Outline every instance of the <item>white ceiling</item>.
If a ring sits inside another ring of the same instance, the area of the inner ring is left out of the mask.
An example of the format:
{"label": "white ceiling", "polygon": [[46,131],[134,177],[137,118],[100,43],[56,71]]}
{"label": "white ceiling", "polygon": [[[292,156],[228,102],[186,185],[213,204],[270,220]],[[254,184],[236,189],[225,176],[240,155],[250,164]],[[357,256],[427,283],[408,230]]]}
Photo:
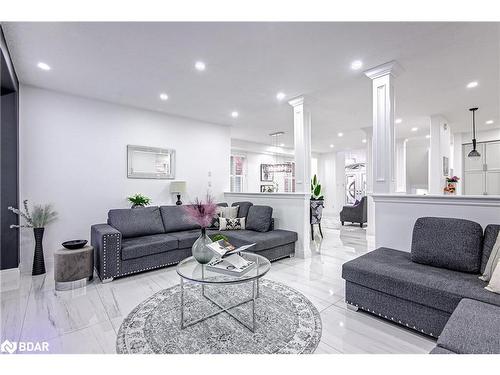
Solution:
{"label": "white ceiling", "polygon": [[[470,125],[469,107],[478,106],[478,129],[498,127],[500,123],[499,106],[499,81],[500,29],[497,23],[153,23],[2,23],[20,82],[94,98],[231,126],[233,138],[270,143],[269,133],[281,130],[287,132],[283,140],[289,147],[293,142],[292,110],[286,101],[278,102],[274,96],[281,90],[289,97],[305,93],[311,105],[313,128],[313,149],[320,152],[331,151],[329,144],[335,144],[335,149],[359,148],[364,135],[360,129],[371,125],[371,83],[361,70],[395,59],[403,66],[404,71],[396,80],[396,115],[405,121],[397,127],[398,137],[423,136],[428,132],[428,115],[443,114],[456,132],[468,130]],[[360,58],[364,63],[364,69],[357,71],[350,70],[350,62]],[[206,72],[197,72],[193,66],[198,59],[207,64]],[[46,73],[35,66],[41,60],[53,68]],[[465,84],[476,79],[480,85],[474,89],[466,89]],[[168,92],[169,100],[165,102],[159,100],[159,92]],[[241,115],[236,120],[229,117],[234,109]],[[486,119],[494,119],[495,125],[484,125]],[[408,129],[416,125],[420,130],[414,134]],[[345,137],[336,137],[341,130]]]}

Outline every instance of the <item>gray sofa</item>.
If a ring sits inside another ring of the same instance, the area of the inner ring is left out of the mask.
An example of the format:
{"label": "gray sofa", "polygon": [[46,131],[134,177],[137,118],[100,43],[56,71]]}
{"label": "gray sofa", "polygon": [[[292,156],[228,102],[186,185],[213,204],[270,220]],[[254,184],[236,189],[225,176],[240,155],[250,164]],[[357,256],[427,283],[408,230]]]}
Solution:
{"label": "gray sofa", "polygon": [[[200,228],[186,220],[182,206],[162,206],[128,209],[113,209],[109,211],[107,224],[96,224],[91,226],[91,243],[94,248],[95,267],[100,280],[109,281],[116,278],[175,264],[191,255],[191,247],[200,234]],[[251,230],[243,230],[225,231],[221,233],[227,236],[234,245],[239,246],[252,243],[257,243],[251,250],[264,256],[272,261],[294,255],[297,238],[297,233],[290,231],[274,229],[274,222],[271,217],[272,213],[272,208],[264,206],[254,206],[249,202],[241,202],[232,205],[239,205],[238,217],[245,217],[260,226],[259,231]],[[219,233],[215,226],[207,231],[209,235]]]}
{"label": "gray sofa", "polygon": [[500,307],[495,305],[485,303],[470,299],[462,299],[448,321],[437,341],[437,345],[431,352],[431,354],[500,354]]}
{"label": "gray sofa", "polygon": [[[356,310],[359,308],[365,311],[433,337],[439,337],[453,314],[463,299],[472,300],[476,304],[492,305],[496,310],[500,304],[500,296],[483,288],[488,284],[478,278],[484,269],[500,229],[500,225],[488,225],[483,232],[481,226],[474,222],[460,219],[427,217],[416,220],[413,232],[411,253],[387,248],[380,248],[344,264],[342,270],[342,276],[346,282],[345,298],[349,308]],[[500,341],[498,320],[497,320],[496,339]],[[467,301],[462,303],[470,307]]]}

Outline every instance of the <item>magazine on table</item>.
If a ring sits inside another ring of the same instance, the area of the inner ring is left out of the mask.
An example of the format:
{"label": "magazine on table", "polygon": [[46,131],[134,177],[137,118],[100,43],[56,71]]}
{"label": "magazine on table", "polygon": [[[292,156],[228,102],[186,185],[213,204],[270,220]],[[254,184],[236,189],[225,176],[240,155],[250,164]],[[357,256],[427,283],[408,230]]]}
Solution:
{"label": "magazine on table", "polygon": [[218,257],[223,258],[233,254],[236,254],[249,248],[255,245],[255,243],[247,245],[242,246],[237,248],[226,240],[221,240],[217,241],[207,245],[205,245],[215,252]]}
{"label": "magazine on table", "polygon": [[233,276],[239,276],[243,275],[252,269],[256,268],[256,262],[245,259],[243,257],[236,253],[223,258],[217,258],[213,260],[206,265],[207,270]]}
{"label": "magazine on table", "polygon": [[224,274],[237,276],[242,275],[247,272],[255,266],[255,262],[244,259],[239,253],[250,248],[255,245],[255,243],[238,247],[235,246],[226,240],[223,239],[207,245],[217,256],[210,262],[206,266],[208,270]]}

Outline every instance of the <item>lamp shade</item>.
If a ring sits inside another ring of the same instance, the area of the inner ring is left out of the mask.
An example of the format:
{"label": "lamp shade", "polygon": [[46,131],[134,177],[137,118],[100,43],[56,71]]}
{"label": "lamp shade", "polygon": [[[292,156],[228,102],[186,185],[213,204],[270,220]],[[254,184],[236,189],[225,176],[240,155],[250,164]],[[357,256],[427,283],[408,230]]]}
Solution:
{"label": "lamp shade", "polygon": [[186,181],[172,181],[170,184],[170,191],[171,193],[182,194],[186,192]]}

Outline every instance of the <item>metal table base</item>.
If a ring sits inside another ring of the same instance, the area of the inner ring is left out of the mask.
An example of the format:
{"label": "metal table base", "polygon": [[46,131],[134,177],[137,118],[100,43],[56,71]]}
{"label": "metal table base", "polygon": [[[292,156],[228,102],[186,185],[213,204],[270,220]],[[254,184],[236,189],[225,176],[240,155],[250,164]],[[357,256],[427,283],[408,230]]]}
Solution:
{"label": "metal table base", "polygon": [[[251,281],[252,283],[252,296],[248,299],[230,306],[225,307],[210,297],[205,292],[205,284],[201,284],[202,290],[202,296],[219,308],[220,309],[201,318],[189,322],[185,322],[184,315],[184,281],[183,277],[180,277],[181,298],[180,315],[180,324],[181,330],[206,320],[221,313],[225,312],[253,333],[255,332],[255,304],[256,300],[259,296],[259,279]],[[248,303],[252,303],[252,325],[248,324],[240,319],[229,310]]]}

